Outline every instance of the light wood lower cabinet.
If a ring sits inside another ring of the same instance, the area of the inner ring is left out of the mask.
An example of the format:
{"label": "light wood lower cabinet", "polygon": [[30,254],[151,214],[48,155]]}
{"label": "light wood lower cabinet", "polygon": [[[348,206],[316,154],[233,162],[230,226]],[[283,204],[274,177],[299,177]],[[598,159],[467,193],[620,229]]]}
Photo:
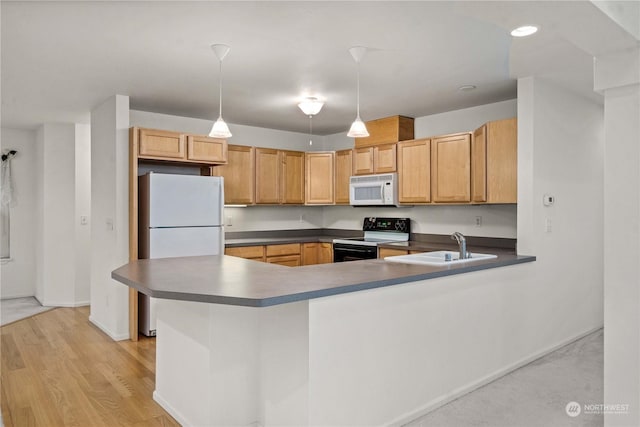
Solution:
{"label": "light wood lower cabinet", "polygon": [[335,151],[335,204],[349,204],[350,200],[349,192],[350,178],[353,174],[353,149]]}
{"label": "light wood lower cabinet", "polygon": [[460,133],[431,139],[431,161],[432,199],[435,202],[456,203],[471,202],[470,180],[471,174],[471,133]]}
{"label": "light wood lower cabinet", "polygon": [[503,120],[489,122],[476,130],[473,135],[471,146],[471,157],[472,165],[471,188],[472,202],[503,203],[517,203],[517,118],[512,118]]}
{"label": "light wood lower cabinet", "polygon": [[259,245],[261,246],[253,246],[237,247],[225,248],[225,255],[233,256],[243,258],[250,259],[258,261],[265,261],[265,246]]}
{"label": "light wood lower cabinet", "polygon": [[228,164],[211,167],[212,175],[224,177],[225,204],[253,204],[255,201],[255,148],[247,146],[228,145]]}
{"label": "light wood lower cabinet", "polygon": [[334,203],[334,152],[309,152],[305,154],[305,172],[306,176],[305,183],[305,203],[309,205],[326,205]]}
{"label": "light wood lower cabinet", "polygon": [[379,248],[378,251],[378,258],[382,259],[389,256],[406,255],[410,252],[408,250],[400,249],[383,248]]}
{"label": "light wood lower cabinet", "polygon": [[420,140],[404,141],[397,144],[398,170],[398,197],[399,203],[413,204],[428,203],[431,201],[431,139],[418,139]]}
{"label": "light wood lower cabinet", "polygon": [[309,265],[331,263],[333,262],[333,247],[332,243],[323,242],[319,243],[313,242],[315,243],[306,243],[302,244],[302,265]]}
{"label": "light wood lower cabinet", "polygon": [[265,246],[266,262],[293,267],[301,265],[301,245],[297,243],[295,244],[291,244],[269,245]]}

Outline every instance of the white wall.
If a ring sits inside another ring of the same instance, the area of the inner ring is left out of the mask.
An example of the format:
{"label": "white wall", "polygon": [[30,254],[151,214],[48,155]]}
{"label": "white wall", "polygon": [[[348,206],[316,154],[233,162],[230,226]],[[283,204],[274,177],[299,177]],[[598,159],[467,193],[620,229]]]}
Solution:
{"label": "white wall", "polygon": [[10,260],[1,264],[1,284],[0,297],[4,299],[35,295],[36,271],[36,237],[37,233],[36,218],[36,176],[34,172],[36,161],[36,132],[32,131],[3,128],[1,132],[2,142],[2,150],[14,149],[19,151],[12,161],[13,201],[10,210]]}
{"label": "white wall", "polygon": [[111,271],[128,262],[129,255],[128,246],[129,241],[128,228],[128,196],[129,98],[125,96],[115,95],[91,111],[91,240],[91,311],[90,320],[115,340],[129,339],[128,320],[128,288],[111,278]]}
{"label": "white wall", "polygon": [[91,260],[91,236],[89,224],[82,224],[80,219],[83,215],[90,221],[91,201],[91,130],[89,124],[75,124],[75,131],[75,255],[75,294],[74,298],[76,303],[89,304],[90,298],[90,284],[91,276],[90,272]]}
{"label": "white wall", "polygon": [[605,282],[604,391],[605,403],[629,405],[628,414],[605,414],[605,426],[623,426],[640,425],[640,320],[640,194],[640,145],[640,73],[640,49],[625,51],[599,56],[596,61],[595,88],[605,93],[605,147],[604,250]]}
{"label": "white wall", "polygon": [[42,189],[42,197],[36,201],[40,205],[38,222],[42,223],[42,233],[37,236],[40,241],[42,261],[38,263],[37,288],[40,292],[36,295],[41,303],[46,306],[60,306],[75,305],[75,145],[75,126],[71,124],[44,124],[38,132],[43,137],[38,139],[38,150],[42,150],[42,168],[38,168],[35,173]]}

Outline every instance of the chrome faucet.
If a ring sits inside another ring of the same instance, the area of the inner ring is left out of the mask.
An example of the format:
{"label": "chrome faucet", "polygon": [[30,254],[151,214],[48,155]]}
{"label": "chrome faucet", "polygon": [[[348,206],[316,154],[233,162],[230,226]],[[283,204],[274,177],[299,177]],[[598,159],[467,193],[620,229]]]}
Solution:
{"label": "chrome faucet", "polygon": [[459,246],[459,259],[465,259],[469,258],[466,248],[466,240],[463,234],[459,232],[454,232],[451,236],[451,240],[456,240]]}

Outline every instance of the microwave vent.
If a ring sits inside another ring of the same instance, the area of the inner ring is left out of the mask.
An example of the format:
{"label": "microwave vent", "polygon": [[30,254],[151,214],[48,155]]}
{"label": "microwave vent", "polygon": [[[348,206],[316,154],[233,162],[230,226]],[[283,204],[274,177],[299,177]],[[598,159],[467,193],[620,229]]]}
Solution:
{"label": "microwave vent", "polygon": [[379,175],[356,176],[350,177],[350,183],[359,183],[376,182],[393,181],[393,174],[381,174]]}

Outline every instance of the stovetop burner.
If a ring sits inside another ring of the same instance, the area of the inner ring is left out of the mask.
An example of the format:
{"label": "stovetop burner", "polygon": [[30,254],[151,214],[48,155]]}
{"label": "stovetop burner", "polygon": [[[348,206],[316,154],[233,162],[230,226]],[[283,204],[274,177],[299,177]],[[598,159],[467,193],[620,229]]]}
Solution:
{"label": "stovetop burner", "polygon": [[369,217],[364,219],[363,224],[364,238],[333,239],[333,243],[353,245],[376,246],[381,243],[398,242],[408,241],[410,233],[410,218],[381,218]]}

